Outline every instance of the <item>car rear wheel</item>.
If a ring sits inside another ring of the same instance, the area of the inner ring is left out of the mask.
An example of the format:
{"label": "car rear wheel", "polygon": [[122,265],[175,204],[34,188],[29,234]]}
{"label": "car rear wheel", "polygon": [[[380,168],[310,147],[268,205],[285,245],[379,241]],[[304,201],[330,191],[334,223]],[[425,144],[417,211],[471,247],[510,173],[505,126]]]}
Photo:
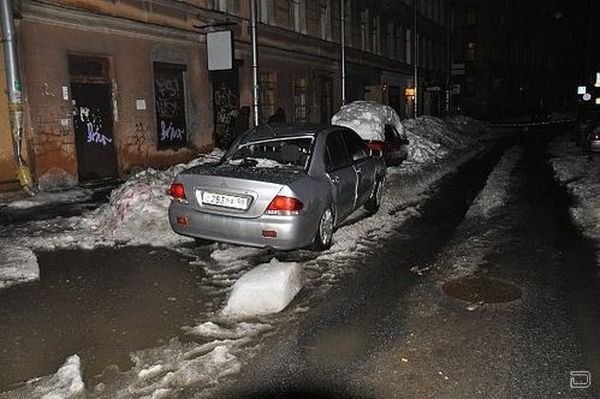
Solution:
{"label": "car rear wheel", "polygon": [[365,204],[365,208],[368,212],[372,213],[376,213],[380,206],[383,194],[384,185],[385,177],[381,177],[377,183],[376,182],[376,187],[371,197]]}
{"label": "car rear wheel", "polygon": [[334,214],[332,208],[328,207],[323,213],[319,221],[312,248],[319,251],[329,249],[331,246],[334,227]]}

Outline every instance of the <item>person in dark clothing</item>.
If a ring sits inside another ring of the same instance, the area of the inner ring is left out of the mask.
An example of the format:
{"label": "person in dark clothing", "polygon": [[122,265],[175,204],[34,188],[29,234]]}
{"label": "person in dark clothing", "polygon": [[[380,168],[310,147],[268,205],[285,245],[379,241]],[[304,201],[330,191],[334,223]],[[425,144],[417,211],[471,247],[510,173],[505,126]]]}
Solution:
{"label": "person in dark clothing", "polygon": [[285,111],[280,106],[275,112],[275,113],[268,118],[268,123],[280,123],[285,122]]}

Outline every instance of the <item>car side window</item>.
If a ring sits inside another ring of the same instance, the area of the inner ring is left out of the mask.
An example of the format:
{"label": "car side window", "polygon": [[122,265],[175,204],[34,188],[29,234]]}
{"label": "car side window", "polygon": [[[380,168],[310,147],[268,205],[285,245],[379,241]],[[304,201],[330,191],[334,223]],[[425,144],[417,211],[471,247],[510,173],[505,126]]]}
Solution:
{"label": "car side window", "polygon": [[349,165],[349,159],[345,144],[339,132],[333,132],[328,135],[326,142],[326,160],[325,158],[326,168],[327,172],[328,172],[343,168]]}
{"label": "car side window", "polygon": [[368,157],[369,153],[367,149],[366,145],[360,137],[356,134],[352,132],[345,132],[343,137],[349,154],[353,162],[355,162]]}

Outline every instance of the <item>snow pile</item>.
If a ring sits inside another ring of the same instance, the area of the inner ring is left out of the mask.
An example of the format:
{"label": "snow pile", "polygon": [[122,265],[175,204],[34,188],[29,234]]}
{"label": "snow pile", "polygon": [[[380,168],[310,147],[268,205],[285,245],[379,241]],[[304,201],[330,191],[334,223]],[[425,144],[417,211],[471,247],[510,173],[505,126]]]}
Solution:
{"label": "snow pile", "polygon": [[446,123],[450,125],[454,130],[459,132],[464,135],[471,136],[479,136],[483,132],[487,130],[487,127],[485,123],[467,116],[459,115],[455,115],[445,119]]}
{"label": "snow pile", "polygon": [[333,125],[344,126],[354,130],[364,140],[385,141],[384,129],[385,125],[390,125],[394,126],[400,135],[403,135],[403,127],[397,114],[392,107],[371,101],[356,101],[345,105],[332,117],[331,122]]}
{"label": "snow pile", "polygon": [[85,388],[81,374],[81,363],[78,355],[71,355],[66,361],[62,367],[51,377],[47,381],[43,381],[35,388],[35,397],[40,397],[43,399],[63,399],[75,397],[83,393]]}
{"label": "snow pile", "polygon": [[575,200],[571,206],[570,212],[574,221],[582,230],[584,235],[600,243],[600,208],[598,198],[600,198],[600,157],[595,154],[589,156],[584,153],[565,137],[558,137],[551,145],[551,152],[556,156],[549,161],[554,170],[555,177],[560,184],[565,186]]}
{"label": "snow pile", "polygon": [[261,333],[272,329],[272,326],[268,324],[252,323],[248,323],[242,322],[229,329],[218,325],[210,321],[191,328],[183,328],[187,335],[213,339],[228,340],[232,340],[256,336]]}
{"label": "snow pile", "polygon": [[[200,164],[219,161],[224,151],[217,149],[207,155],[202,155],[186,164],[179,164],[163,171],[148,169],[133,175],[124,184],[112,191],[109,202],[96,209],[81,216],[66,219],[58,218],[50,221],[32,222],[30,226],[35,226],[38,234],[27,236],[21,236],[16,239],[20,245],[36,248],[50,249],[76,247],[90,249],[100,246],[109,246],[118,244],[168,246],[191,240],[173,233],[168,221],[168,208],[170,201],[167,190],[176,175],[183,170]],[[39,233],[44,230],[49,230],[44,234]]]}
{"label": "snow pile", "polygon": [[225,327],[209,321],[195,327],[184,327],[183,330],[192,342],[183,343],[174,337],[168,344],[161,347],[143,350],[133,354],[134,367],[120,376],[121,382],[119,386],[106,386],[99,384],[94,390],[102,393],[102,397],[176,397],[185,388],[191,386],[203,390],[204,395],[223,378],[240,372],[243,363],[238,357],[252,338],[272,329],[272,325],[259,323],[240,323]]}
{"label": "snow pile", "polygon": [[135,363],[133,370],[127,373],[127,380],[124,387],[120,387],[117,392],[107,392],[106,387],[100,386],[104,397],[140,397],[157,398],[177,397],[183,388],[191,386],[209,387],[217,384],[220,379],[240,371],[242,364],[240,360],[230,352],[239,344],[233,341],[215,341],[199,346],[195,344],[182,344],[174,339],[168,346],[140,352],[132,356]]}
{"label": "snow pile", "polygon": [[68,191],[56,192],[39,192],[33,197],[28,197],[30,198],[15,201],[8,204],[8,208],[17,209],[23,209],[45,205],[60,203],[67,203],[78,202],[90,199],[93,193],[91,190],[85,189],[73,189]]}
{"label": "snow pile", "polygon": [[177,174],[186,169],[203,163],[214,162],[221,158],[224,153],[220,150],[215,150],[211,154],[195,159],[187,164],[179,164],[163,171],[158,171],[151,168],[138,173],[112,192],[108,203],[85,217],[82,221],[82,226],[97,231],[112,240],[137,244],[166,245],[180,242],[185,239],[171,231],[167,215],[170,199],[166,191]]}
{"label": "snow pile", "polygon": [[259,265],[242,276],[234,285],[226,306],[222,311],[225,316],[240,316],[244,317],[277,313],[285,308],[302,288],[301,266],[297,263],[283,263],[274,258],[268,263]]}
{"label": "snow pile", "polygon": [[0,289],[21,283],[38,280],[40,273],[36,255],[30,249],[16,246],[0,246]]}
{"label": "snow pile", "polygon": [[523,154],[523,147],[513,147],[505,153],[497,166],[488,177],[485,187],[478,195],[469,209],[467,213],[467,217],[474,217],[476,216],[489,217],[492,212],[506,204],[509,197],[510,178],[512,173]]}
{"label": "snow pile", "polygon": [[439,118],[428,116],[424,116],[414,119],[408,119],[402,122],[406,134],[409,140],[408,155],[408,161],[424,164],[433,163],[444,158],[453,150],[466,148],[471,142],[469,138],[455,130],[452,126],[448,124]]}

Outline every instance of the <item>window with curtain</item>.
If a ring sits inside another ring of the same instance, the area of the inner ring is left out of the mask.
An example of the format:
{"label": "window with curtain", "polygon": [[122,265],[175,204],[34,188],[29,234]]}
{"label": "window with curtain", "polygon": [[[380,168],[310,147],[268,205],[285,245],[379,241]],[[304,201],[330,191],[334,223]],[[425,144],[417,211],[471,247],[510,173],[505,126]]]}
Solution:
{"label": "window with curtain", "polygon": [[277,87],[276,74],[273,72],[259,72],[259,93],[260,115],[260,120],[263,122],[267,121],[269,117],[275,113],[276,105],[276,91]]}
{"label": "window with curtain", "polygon": [[294,79],[294,122],[298,122],[300,123],[308,121],[308,79],[303,77]]}
{"label": "window with curtain", "polygon": [[212,8],[213,10],[231,14],[239,14],[239,0],[211,0],[212,4]]}

